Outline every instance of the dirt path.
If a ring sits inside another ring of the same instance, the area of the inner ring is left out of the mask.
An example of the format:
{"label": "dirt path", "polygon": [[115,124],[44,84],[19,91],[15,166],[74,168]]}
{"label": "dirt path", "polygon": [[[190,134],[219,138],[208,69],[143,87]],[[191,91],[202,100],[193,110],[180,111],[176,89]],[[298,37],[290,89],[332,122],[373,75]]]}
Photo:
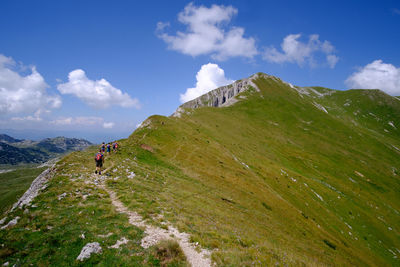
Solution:
{"label": "dirt path", "polygon": [[[109,195],[113,204],[116,208],[118,212],[128,215],[129,223],[137,227],[144,229],[146,236],[142,239],[141,244],[142,248],[147,248],[156,244],[165,239],[175,239],[179,244],[187,259],[191,266],[196,267],[206,267],[211,266],[210,253],[209,251],[202,249],[196,249],[196,246],[190,242],[190,236],[186,233],[181,233],[174,227],[168,224],[168,230],[147,224],[139,214],[133,211],[130,211],[118,198],[115,192],[108,188],[105,183],[106,176],[98,176],[93,174],[93,178],[99,181],[98,186],[106,191]],[[103,172],[104,175],[107,171],[112,168],[113,164]]]}

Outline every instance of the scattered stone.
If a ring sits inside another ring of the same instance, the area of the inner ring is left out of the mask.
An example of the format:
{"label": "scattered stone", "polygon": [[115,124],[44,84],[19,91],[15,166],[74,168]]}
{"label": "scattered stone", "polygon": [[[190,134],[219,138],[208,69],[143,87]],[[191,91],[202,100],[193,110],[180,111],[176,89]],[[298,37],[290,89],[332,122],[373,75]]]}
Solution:
{"label": "scattered stone", "polygon": [[365,176],[361,173],[357,171],[354,171],[355,174],[361,177],[363,177]]}
{"label": "scattered stone", "polygon": [[356,181],[349,177],[348,177],[351,182],[356,183],[358,183]]}
{"label": "scattered stone", "polygon": [[90,258],[91,254],[95,253],[98,254],[102,253],[102,248],[101,248],[99,243],[97,242],[92,242],[94,243],[89,243],[84,246],[81,251],[78,257],[77,256],[77,260],[83,261],[86,259]]}
{"label": "scattered stone", "polygon": [[0,220],[0,225],[4,224],[7,218],[8,217],[4,217],[4,218]]}
{"label": "scattered stone", "polygon": [[14,220],[9,221],[7,225],[1,227],[1,230],[12,227],[13,226],[15,226],[20,218],[19,216],[18,216],[13,219]]}
{"label": "scattered stone", "polygon": [[327,112],[326,108],[319,104],[315,102],[313,102],[313,105],[322,111],[326,113],[328,113],[328,110]]}
{"label": "scattered stone", "polygon": [[63,192],[65,193],[62,193],[62,194],[58,196],[58,200],[61,200],[67,196],[67,193]]}
{"label": "scattered stone", "polygon": [[98,235],[98,237],[105,238],[107,238],[111,236],[112,235],[114,234],[111,232],[105,235]]}
{"label": "scattered stone", "polygon": [[134,172],[130,172],[128,176],[126,176],[130,179],[134,178],[136,175]]}
{"label": "scattered stone", "polygon": [[2,265],[5,266],[9,266],[9,262],[6,262]]}
{"label": "scattered stone", "polygon": [[113,248],[117,249],[122,245],[126,244],[130,241],[124,237],[123,236],[121,240],[117,240],[117,242],[113,245],[108,248]]}

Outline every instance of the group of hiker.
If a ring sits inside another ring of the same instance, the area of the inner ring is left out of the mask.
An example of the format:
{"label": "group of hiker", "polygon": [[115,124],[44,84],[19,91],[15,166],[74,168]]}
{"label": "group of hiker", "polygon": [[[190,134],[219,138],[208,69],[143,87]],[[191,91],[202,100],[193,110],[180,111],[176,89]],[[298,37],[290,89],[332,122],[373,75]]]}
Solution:
{"label": "group of hiker", "polygon": [[108,156],[111,152],[111,148],[114,153],[118,151],[119,144],[115,140],[115,142],[105,144],[104,141],[101,145],[99,151],[95,156],[96,167],[95,174],[97,174],[101,175],[101,171],[103,166],[105,155],[106,152]]}

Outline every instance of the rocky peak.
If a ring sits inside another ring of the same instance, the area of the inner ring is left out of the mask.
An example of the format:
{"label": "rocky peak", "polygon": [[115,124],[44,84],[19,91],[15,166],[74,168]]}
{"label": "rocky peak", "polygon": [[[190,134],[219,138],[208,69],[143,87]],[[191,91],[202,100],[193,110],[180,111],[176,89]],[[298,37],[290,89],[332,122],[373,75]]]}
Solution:
{"label": "rocky peak", "polygon": [[199,97],[185,103],[178,107],[172,116],[176,116],[179,117],[185,108],[197,108],[205,106],[214,107],[218,107],[229,106],[237,102],[238,100],[235,96],[251,88],[253,88],[258,91],[259,90],[255,84],[254,84],[253,80],[260,77],[268,78],[272,78],[274,77],[263,73],[257,73],[247,78],[240,80],[236,81],[232,84],[220,87],[209,92]]}

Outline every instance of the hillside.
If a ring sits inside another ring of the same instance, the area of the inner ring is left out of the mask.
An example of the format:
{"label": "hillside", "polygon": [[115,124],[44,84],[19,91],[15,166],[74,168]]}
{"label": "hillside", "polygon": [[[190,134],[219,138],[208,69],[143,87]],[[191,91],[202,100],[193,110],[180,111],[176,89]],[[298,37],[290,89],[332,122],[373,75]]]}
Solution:
{"label": "hillside", "polygon": [[42,163],[61,154],[72,151],[82,150],[91,145],[89,141],[82,139],[61,137],[51,138],[47,138],[37,142],[29,140],[20,140],[4,134],[0,135],[0,148],[2,152],[0,156],[0,164],[8,164],[13,165],[31,163]]}
{"label": "hillside", "polygon": [[[89,242],[99,242],[103,252],[92,256],[84,264],[119,265],[160,265],[164,259],[150,248],[140,246],[148,231],[132,220],[132,212],[137,212],[147,224],[166,229],[174,227],[190,235],[190,242],[210,251],[212,261],[218,266],[266,266],[278,264],[316,266],[394,266],[400,264],[400,100],[377,90],[358,90],[338,91],[320,87],[299,87],[286,83],[275,77],[259,73],[251,77],[245,89],[235,94],[225,95],[230,87],[221,88],[188,104],[182,105],[172,117],[151,116],[127,140],[121,140],[121,151],[106,158],[106,171],[102,177],[93,175],[93,154],[96,148],[70,154],[55,166],[46,187],[31,205],[8,213],[4,224],[19,216],[19,222],[14,226],[0,231],[0,256],[3,262],[28,264],[80,265],[76,259],[83,246]],[[126,237],[128,242],[117,250],[111,246]],[[229,104],[221,105],[221,97],[225,99]]]}
{"label": "hillside", "polygon": [[64,153],[69,151],[73,151],[82,150],[91,145],[93,144],[88,141],[83,139],[71,138],[61,137],[58,137],[54,138],[47,138],[38,142],[36,146],[47,151],[54,153]]}
{"label": "hillside", "polygon": [[4,134],[0,134],[0,142],[11,143],[15,143],[23,141],[24,140],[16,139],[8,135]]}
{"label": "hillside", "polygon": [[21,163],[39,163],[47,161],[51,157],[48,153],[36,148],[20,148],[0,141],[0,164],[9,164],[13,165]]}

